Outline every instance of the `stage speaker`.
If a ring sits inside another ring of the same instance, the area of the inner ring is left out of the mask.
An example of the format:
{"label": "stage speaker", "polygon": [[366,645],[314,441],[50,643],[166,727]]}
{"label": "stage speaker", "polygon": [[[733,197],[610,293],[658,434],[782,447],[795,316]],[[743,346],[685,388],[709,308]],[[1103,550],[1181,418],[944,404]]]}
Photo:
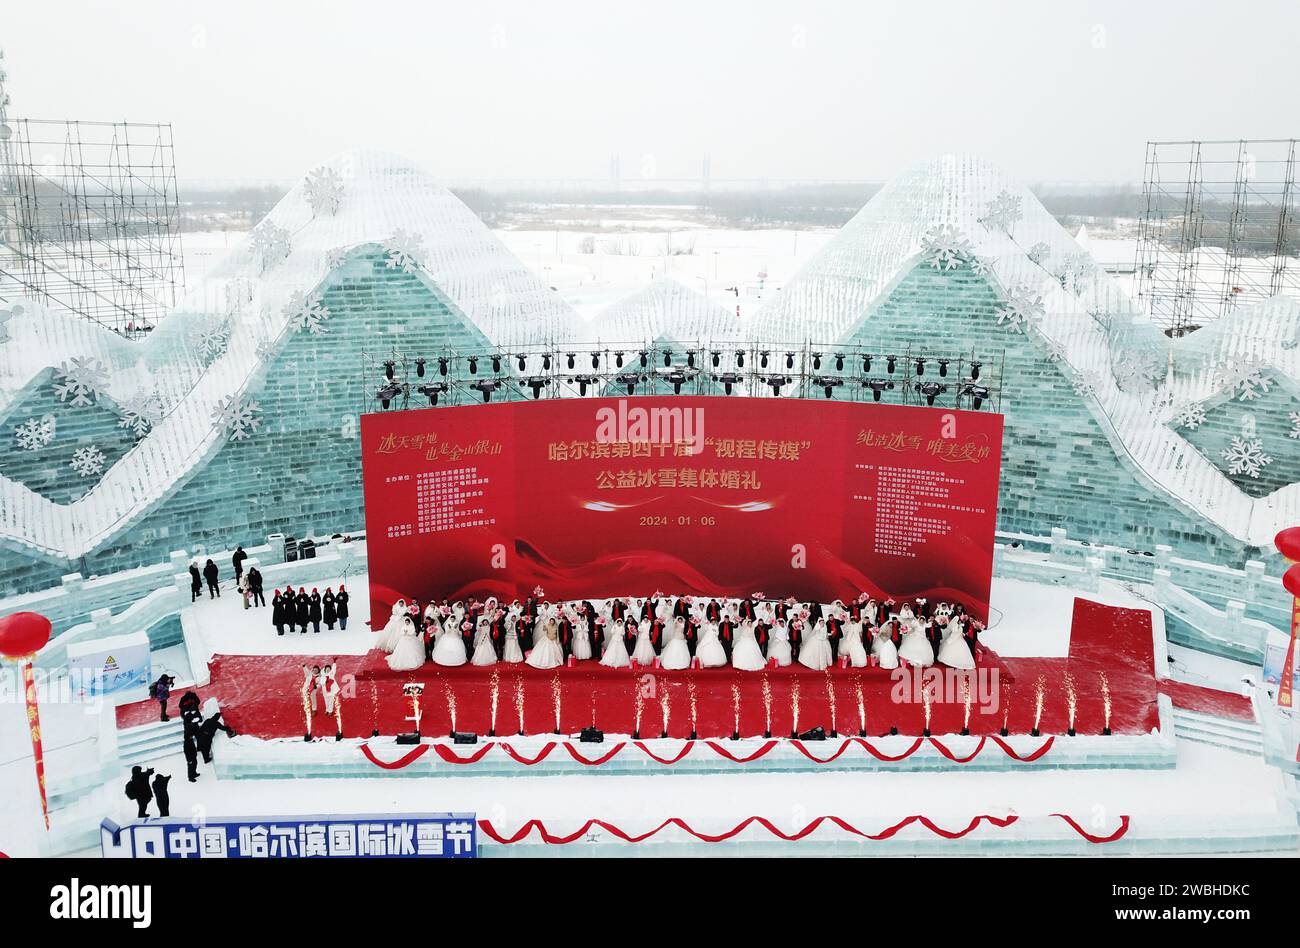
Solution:
{"label": "stage speaker", "polygon": [[585,743],[603,743],[603,732],[595,727],[586,727],[580,733],[580,742]]}
{"label": "stage speaker", "polygon": [[453,744],[467,744],[471,745],[478,743],[478,738],[476,733],[468,732],[452,732]]}
{"label": "stage speaker", "polygon": [[824,741],[826,738],[825,730],[820,726],[816,727],[798,735],[798,739],[802,741]]}
{"label": "stage speaker", "polygon": [[419,744],[421,740],[421,736],[419,732],[409,732],[405,733],[400,733],[396,735],[395,742],[400,745],[414,745]]}

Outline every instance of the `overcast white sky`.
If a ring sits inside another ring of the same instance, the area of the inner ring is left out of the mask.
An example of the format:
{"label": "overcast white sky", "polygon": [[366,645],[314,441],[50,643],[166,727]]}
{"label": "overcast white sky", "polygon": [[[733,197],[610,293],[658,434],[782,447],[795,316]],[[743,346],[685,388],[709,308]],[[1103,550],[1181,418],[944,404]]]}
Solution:
{"label": "overcast white sky", "polygon": [[919,2],[743,0],[553,2],[357,0],[122,0],[5,0],[0,26],[14,117],[172,122],[181,178],[293,178],[340,150],[359,144],[393,149],[450,178],[606,178],[613,153],[621,156],[623,177],[699,178],[702,156],[711,154],[713,178],[884,179],[917,160],[948,151],[973,151],[999,161],[1026,181],[1141,181],[1144,143],[1149,139],[1300,136],[1299,2],[1292,0],[1073,2]]}

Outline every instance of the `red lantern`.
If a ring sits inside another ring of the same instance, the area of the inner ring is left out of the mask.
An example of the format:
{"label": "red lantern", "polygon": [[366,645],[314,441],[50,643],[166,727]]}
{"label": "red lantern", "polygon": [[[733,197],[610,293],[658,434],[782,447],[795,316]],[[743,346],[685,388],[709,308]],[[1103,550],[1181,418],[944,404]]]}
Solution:
{"label": "red lantern", "polygon": [[1300,561],[1300,525],[1282,530],[1275,535],[1275,546],[1285,558],[1295,561]]}
{"label": "red lantern", "polygon": [[1300,600],[1300,562],[1290,567],[1283,575],[1282,582],[1285,588],[1296,598]]}
{"label": "red lantern", "polygon": [[51,632],[51,623],[45,616],[32,612],[18,612],[0,619],[0,656],[12,659],[26,658],[35,654],[48,643]]}

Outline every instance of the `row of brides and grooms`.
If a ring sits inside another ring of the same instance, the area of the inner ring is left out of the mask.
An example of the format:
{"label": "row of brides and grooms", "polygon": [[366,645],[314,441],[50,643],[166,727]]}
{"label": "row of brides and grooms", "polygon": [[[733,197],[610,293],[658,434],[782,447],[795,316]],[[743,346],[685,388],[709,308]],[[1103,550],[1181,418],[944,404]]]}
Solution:
{"label": "row of brides and grooms", "polygon": [[829,604],[765,599],[760,592],[747,599],[672,597],[656,592],[652,597],[549,602],[539,587],[530,598],[503,605],[491,597],[484,601],[429,602],[422,611],[416,600],[398,599],[376,645],[387,653],[392,670],[414,670],[429,662],[445,666],[523,663],[544,670],[570,662],[596,661],[607,667],[655,666],[666,669],[731,667],[747,671],[794,664],[821,671],[837,663],[856,668],[872,665],[892,670],[902,663],[925,667],[938,662],[957,669],[974,669],[978,635],[984,626],[957,604],[916,599],[898,604],[892,599],[878,601],[864,593],[847,604],[838,599]]}

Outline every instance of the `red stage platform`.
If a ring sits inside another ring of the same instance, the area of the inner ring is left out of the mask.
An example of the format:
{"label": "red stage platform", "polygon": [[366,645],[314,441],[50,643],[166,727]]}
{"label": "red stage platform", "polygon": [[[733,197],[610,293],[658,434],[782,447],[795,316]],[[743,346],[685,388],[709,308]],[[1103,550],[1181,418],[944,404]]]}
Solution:
{"label": "red stage platform", "polygon": [[[897,727],[902,734],[920,734],[926,724],[922,701],[896,701],[896,678],[882,669],[841,669],[813,672],[798,666],[752,673],[725,669],[679,671],[608,669],[594,662],[542,672],[524,664],[449,668],[428,664],[413,673],[392,673],[380,652],[338,659],[341,681],[355,675],[355,694],[344,704],[344,736],[360,737],[409,731],[410,702],[401,695],[404,682],[424,682],[422,733],[443,735],[451,729],[450,702],[455,701],[456,729],[486,733],[492,723],[491,696],[494,681],[497,693],[495,728],[499,735],[519,732],[518,695],[522,695],[524,732],[555,732],[555,694],[560,696],[560,732],[573,733],[592,724],[611,733],[631,733],[641,701],[641,736],[660,736],[663,695],[667,695],[670,737],[688,737],[693,723],[699,737],[729,737],[735,728],[738,705],[740,735],[788,735],[795,725],[793,697],[798,694],[798,730],[832,726],[831,697],[833,692],[835,725],[841,733],[858,733],[860,693],[869,736]],[[1110,698],[1110,725],[1114,733],[1140,734],[1157,727],[1156,693],[1166,684],[1155,679],[1150,613],[1075,599],[1069,657],[996,659],[986,669],[1000,665],[998,707],[994,713],[980,713],[979,689],[988,690],[992,679],[977,683],[970,716],[971,734],[996,734],[1005,723],[1011,733],[1027,733],[1033,728],[1040,689],[1042,694],[1041,732],[1064,733],[1068,725],[1068,689],[1071,681],[1076,698],[1075,727],[1079,733],[1099,733],[1104,723],[1103,675]],[[212,661],[212,684],[199,690],[200,697],[217,696],[232,728],[262,738],[300,737],[304,731],[301,656],[218,656]],[[966,711],[959,689],[931,705],[930,730],[935,734],[960,732]],[[156,721],[157,703],[141,702],[118,709],[120,727]],[[1240,698],[1198,688],[1195,702],[1210,702],[1224,713],[1237,713]],[[318,711],[315,732],[333,734],[333,722]],[[1175,700],[1182,705],[1188,697],[1173,687]]]}

